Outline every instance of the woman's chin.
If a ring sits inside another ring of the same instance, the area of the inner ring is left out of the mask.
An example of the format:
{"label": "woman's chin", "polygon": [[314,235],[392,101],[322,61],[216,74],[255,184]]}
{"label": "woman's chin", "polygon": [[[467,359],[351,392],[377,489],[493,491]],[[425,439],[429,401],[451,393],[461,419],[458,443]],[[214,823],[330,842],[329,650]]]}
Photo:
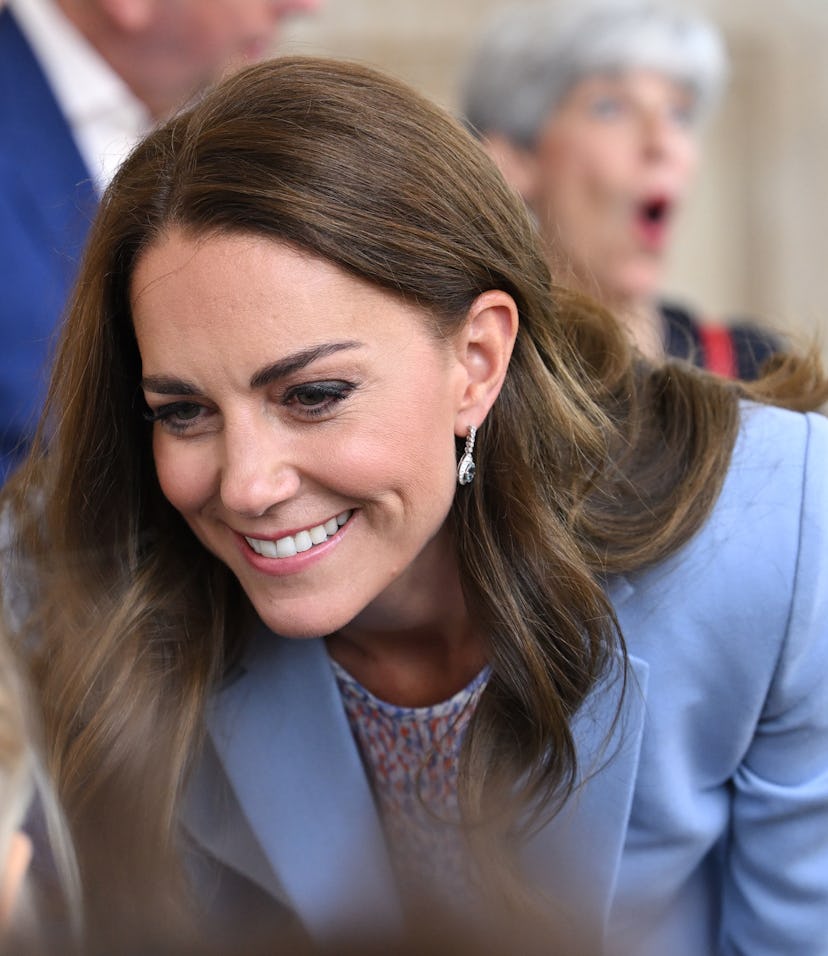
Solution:
{"label": "woman's chin", "polygon": [[277,610],[271,607],[254,607],[259,618],[268,629],[282,637],[290,639],[313,639],[327,636],[347,624],[348,620],[341,615],[333,614],[325,614],[291,613],[289,609],[281,608]]}

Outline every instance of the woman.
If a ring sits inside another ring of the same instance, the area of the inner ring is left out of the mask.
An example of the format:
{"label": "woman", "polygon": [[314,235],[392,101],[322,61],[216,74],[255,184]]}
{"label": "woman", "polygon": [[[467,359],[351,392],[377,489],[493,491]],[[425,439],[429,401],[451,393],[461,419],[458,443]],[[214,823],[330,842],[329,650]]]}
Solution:
{"label": "woman", "polygon": [[75,828],[94,926],[111,915],[145,924],[184,882],[194,889],[196,912],[238,928],[282,908],[318,937],[347,925],[394,926],[403,900],[433,895],[474,912],[479,895],[537,903],[565,923],[574,912],[599,937],[611,917],[615,942],[633,924],[635,952],[800,952],[820,952],[828,890],[828,740],[825,545],[827,426],[822,418],[737,401],[783,395],[804,409],[825,399],[825,383],[809,362],[794,360],[751,390],[686,369],[637,361],[601,308],[553,286],[531,222],[484,152],[445,114],[397,82],[356,65],[289,57],[243,71],[146,139],[121,169],[104,201],[68,318],[38,445],[4,496],[17,533],[17,578],[29,583],[31,616],[17,628],[34,661],[59,789]]}
{"label": "woman", "polygon": [[764,360],[781,346],[768,334],[744,321],[721,325],[663,297],[663,285],[676,222],[698,166],[702,126],[719,101],[726,74],[726,52],[716,28],[701,15],[650,0],[599,0],[566,8],[543,2],[510,6],[498,15],[483,33],[468,65],[462,96],[464,113],[510,181],[530,206],[560,280],[597,297],[623,321],[638,349],[656,361],[667,355],[693,359],[698,365],[726,375],[754,379]]}

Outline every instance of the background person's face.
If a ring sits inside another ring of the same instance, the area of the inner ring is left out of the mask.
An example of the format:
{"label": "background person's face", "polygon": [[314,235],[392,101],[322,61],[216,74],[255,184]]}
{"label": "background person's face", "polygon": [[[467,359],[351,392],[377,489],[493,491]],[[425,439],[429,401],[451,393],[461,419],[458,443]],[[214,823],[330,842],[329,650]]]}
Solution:
{"label": "background person's face", "polygon": [[250,62],[261,58],[269,52],[278,38],[278,32],[285,19],[294,14],[316,10],[322,0],[167,0],[161,5],[162,17],[169,17],[169,35],[177,42],[182,58],[192,63],[194,67],[214,76],[229,62]]}
{"label": "background person's face", "polygon": [[579,285],[598,294],[605,302],[618,305],[653,297],[659,291],[676,216],[695,172],[697,157],[694,96],[687,88],[655,71],[633,70],[621,73],[597,74],[582,80],[571,89],[541,132],[533,158],[534,174],[532,193],[526,197],[547,243],[574,272]]}
{"label": "background person's face", "polygon": [[140,58],[147,74],[140,84],[150,92],[151,101],[163,104],[177,104],[195,92],[214,82],[227,72],[263,58],[273,51],[282,25],[292,15],[314,11],[321,5],[321,0],[165,0],[156,4],[151,27],[144,38]]}

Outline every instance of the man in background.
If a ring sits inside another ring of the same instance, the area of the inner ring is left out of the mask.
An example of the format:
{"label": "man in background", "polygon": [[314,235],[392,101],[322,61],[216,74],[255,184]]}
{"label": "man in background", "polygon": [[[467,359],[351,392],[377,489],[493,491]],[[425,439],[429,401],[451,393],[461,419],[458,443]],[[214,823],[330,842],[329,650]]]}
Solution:
{"label": "man in background", "polygon": [[278,29],[288,16],[317,8],[321,0],[5,0],[0,0],[0,483],[22,455],[42,406],[53,340],[100,195],[125,154],[149,128],[229,70],[266,56],[276,42]]}

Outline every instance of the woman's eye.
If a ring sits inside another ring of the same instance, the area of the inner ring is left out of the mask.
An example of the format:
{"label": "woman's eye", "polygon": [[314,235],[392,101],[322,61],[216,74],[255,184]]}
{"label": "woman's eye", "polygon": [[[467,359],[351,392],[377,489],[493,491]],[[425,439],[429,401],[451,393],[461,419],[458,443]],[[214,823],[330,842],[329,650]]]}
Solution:
{"label": "woman's eye", "polygon": [[183,432],[194,423],[200,419],[204,410],[203,406],[192,402],[173,402],[148,411],[144,416],[146,420],[152,423],[158,422],[170,429],[177,432]]}
{"label": "woman's eye", "polygon": [[335,405],[344,400],[356,388],[353,383],[342,381],[322,381],[297,386],[289,390],[285,397],[285,403],[305,415],[320,415],[333,409]]}
{"label": "woman's eye", "polygon": [[605,119],[614,118],[622,113],[623,105],[622,101],[619,97],[606,95],[594,98],[589,106],[589,110],[592,115],[598,118]]}

